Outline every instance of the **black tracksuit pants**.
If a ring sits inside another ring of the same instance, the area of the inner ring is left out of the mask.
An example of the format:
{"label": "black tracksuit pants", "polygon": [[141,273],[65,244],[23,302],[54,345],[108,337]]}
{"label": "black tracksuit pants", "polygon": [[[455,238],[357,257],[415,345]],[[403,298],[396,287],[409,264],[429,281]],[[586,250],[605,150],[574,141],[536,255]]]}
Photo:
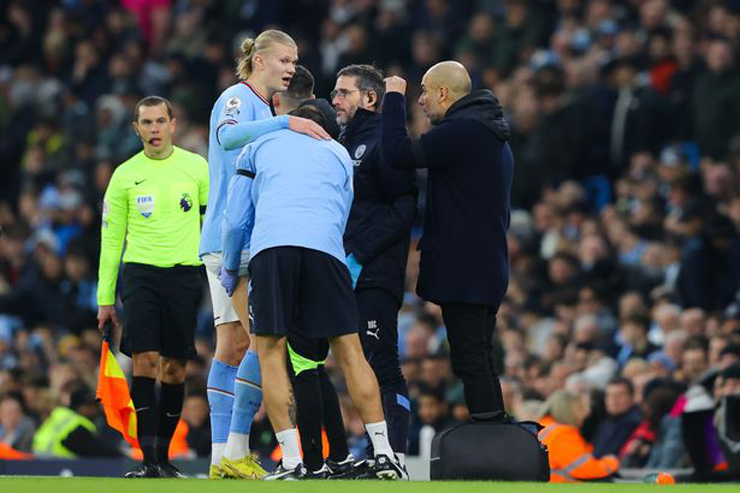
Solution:
{"label": "black tracksuit pants", "polygon": [[374,288],[362,288],[354,291],[360,317],[359,332],[364,352],[367,360],[374,371],[379,384],[384,412],[388,428],[390,445],[396,453],[406,454],[407,449],[408,431],[410,415],[410,406],[406,381],[401,371],[398,350],[398,311],[400,307],[397,299],[384,289]]}

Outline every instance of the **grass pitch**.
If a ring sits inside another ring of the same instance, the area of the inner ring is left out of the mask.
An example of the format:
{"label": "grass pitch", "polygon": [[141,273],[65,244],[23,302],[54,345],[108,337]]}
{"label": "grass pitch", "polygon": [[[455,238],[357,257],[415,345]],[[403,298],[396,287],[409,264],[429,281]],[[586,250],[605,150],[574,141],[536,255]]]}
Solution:
{"label": "grass pitch", "polygon": [[254,482],[236,481],[213,481],[197,479],[178,480],[174,479],[142,479],[102,478],[16,477],[0,477],[0,492],[5,493],[141,493],[156,492],[179,493],[241,492],[258,493],[389,493],[393,492],[408,493],[578,493],[644,492],[667,488],[671,491],[711,493],[728,493],[740,491],[739,485],[697,485],[693,484],[675,485],[629,484],[558,484],[479,482],[403,482],[353,481]]}

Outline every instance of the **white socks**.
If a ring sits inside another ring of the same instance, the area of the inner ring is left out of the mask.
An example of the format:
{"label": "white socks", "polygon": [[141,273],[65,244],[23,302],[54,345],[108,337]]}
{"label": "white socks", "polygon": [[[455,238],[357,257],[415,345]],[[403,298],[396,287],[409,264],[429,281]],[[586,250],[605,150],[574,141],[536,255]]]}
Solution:
{"label": "white socks", "polygon": [[276,433],[276,437],[281,447],[283,454],[282,462],[285,469],[293,469],[303,462],[302,461],[300,450],[299,439],[297,428],[292,428]]}
{"label": "white socks", "polygon": [[226,443],[212,443],[211,465],[216,465],[220,464],[221,459],[224,454],[225,446],[226,448]]}
{"label": "white socks", "polygon": [[364,425],[370,437],[376,457],[379,455],[385,455],[393,460],[394,458],[394,453],[389,443],[386,421],[375,423],[368,423]]}
{"label": "white socks", "polygon": [[223,456],[230,460],[237,460],[245,458],[250,454],[249,441],[249,434],[245,434],[230,432],[225,448],[223,452]]}

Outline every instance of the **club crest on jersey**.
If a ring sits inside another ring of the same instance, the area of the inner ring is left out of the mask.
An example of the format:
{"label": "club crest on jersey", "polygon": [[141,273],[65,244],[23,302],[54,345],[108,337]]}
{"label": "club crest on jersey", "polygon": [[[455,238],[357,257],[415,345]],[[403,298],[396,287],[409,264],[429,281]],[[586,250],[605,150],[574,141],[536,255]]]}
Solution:
{"label": "club crest on jersey", "polygon": [[154,210],[154,197],[151,195],[138,195],[136,198],[136,203],[137,209],[142,216],[147,219],[153,214]]}
{"label": "club crest on jersey", "polygon": [[192,207],[193,203],[191,198],[189,194],[188,193],[184,193],[180,199],[179,203],[180,207],[184,212],[188,212]]}

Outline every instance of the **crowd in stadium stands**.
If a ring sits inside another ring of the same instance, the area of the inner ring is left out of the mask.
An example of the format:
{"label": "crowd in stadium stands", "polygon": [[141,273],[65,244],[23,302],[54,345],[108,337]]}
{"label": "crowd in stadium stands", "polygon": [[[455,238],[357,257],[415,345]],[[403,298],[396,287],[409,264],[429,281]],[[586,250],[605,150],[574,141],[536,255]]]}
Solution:
{"label": "crowd in stadium stands", "polygon": [[[141,148],[131,126],[133,104],[144,95],[158,94],[173,100],[179,125],[175,144],[206,155],[208,111],[219,93],[235,81],[233,66],[241,39],[275,25],[297,39],[301,61],[315,75],[317,97],[327,97],[339,69],[347,64],[373,62],[386,72],[409,79],[409,126],[416,135],[429,128],[416,102],[421,75],[438,60],[457,59],[468,68],[476,86],[495,90],[511,122],[515,167],[509,247],[512,272],[508,294],[498,313],[496,352],[508,411],[521,419],[537,419],[541,403],[558,389],[591,396],[592,410],[580,430],[599,456],[617,454],[625,466],[673,468],[689,465],[681,423],[699,388],[711,404],[713,379],[740,359],[740,0],[468,0],[271,0],[70,0],[31,2],[1,0],[0,10],[0,250],[0,442],[30,452],[35,428],[77,388],[95,386],[101,336],[97,333],[95,300],[101,199],[114,168]],[[400,314],[400,351],[412,401],[411,453],[428,454],[433,432],[468,416],[460,384],[452,378],[439,308],[419,301],[414,292],[419,252],[409,252],[406,300]],[[189,425],[188,441],[195,454],[207,455],[209,443],[205,378],[212,353],[213,327],[206,295],[199,325],[198,359],[189,365],[184,419]],[[364,427],[343,391],[342,406],[352,453],[361,458],[365,446]],[[252,433],[254,449],[268,456],[276,444],[262,410]]]}

